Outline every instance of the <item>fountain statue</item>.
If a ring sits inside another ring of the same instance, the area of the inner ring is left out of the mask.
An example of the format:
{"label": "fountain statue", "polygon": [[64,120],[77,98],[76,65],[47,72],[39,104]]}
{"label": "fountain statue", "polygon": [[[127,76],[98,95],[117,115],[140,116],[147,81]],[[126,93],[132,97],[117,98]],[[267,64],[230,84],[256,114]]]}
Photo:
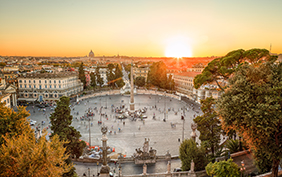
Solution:
{"label": "fountain statue", "polygon": [[149,149],[149,143],[150,139],[145,138],[145,140],[142,150],[140,148],[136,149],[135,148],[136,152],[136,153],[133,154],[134,160],[136,165],[137,164],[141,164],[156,163],[156,153],[157,151],[151,147]]}

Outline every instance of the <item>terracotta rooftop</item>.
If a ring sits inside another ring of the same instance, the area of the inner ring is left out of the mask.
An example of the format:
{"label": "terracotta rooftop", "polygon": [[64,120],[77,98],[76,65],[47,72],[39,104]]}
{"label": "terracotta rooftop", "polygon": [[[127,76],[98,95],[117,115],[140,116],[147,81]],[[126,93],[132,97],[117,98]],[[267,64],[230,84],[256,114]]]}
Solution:
{"label": "terracotta rooftop", "polygon": [[57,78],[66,77],[78,75],[77,72],[60,72],[58,73],[33,73],[27,74],[24,76],[20,76],[20,78],[24,78],[22,77],[27,78]]}

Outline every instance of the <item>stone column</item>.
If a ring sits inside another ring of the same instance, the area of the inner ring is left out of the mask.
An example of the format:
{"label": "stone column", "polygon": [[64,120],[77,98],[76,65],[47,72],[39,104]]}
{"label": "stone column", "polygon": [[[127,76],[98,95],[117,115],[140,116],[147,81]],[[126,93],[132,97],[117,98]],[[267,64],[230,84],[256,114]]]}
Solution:
{"label": "stone column", "polygon": [[15,106],[19,106],[17,104],[17,97],[15,92],[14,96],[14,100]]}

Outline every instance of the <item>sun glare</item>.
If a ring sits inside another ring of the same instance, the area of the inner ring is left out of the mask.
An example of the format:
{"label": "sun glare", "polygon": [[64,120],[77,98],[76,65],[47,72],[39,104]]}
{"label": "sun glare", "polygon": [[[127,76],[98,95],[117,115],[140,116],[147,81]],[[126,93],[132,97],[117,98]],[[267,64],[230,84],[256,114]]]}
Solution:
{"label": "sun glare", "polygon": [[186,57],[192,57],[192,50],[190,45],[182,38],[181,38],[177,37],[179,38],[174,38],[169,41],[165,51],[165,56],[168,57],[173,57],[177,58]]}

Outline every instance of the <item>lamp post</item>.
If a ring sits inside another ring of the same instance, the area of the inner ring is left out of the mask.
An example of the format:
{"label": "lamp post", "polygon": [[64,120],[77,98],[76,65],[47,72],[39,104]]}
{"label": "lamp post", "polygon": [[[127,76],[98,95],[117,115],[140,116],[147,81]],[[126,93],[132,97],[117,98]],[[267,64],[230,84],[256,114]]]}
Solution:
{"label": "lamp post", "polygon": [[88,173],[89,177],[90,177],[90,168],[88,168]]}
{"label": "lamp post", "polygon": [[182,143],[184,140],[184,126],[185,120],[183,114],[181,117],[181,120],[183,120],[182,135]]}
{"label": "lamp post", "polygon": [[98,175],[98,170],[99,160],[97,163],[97,177]]}
{"label": "lamp post", "polygon": [[156,102],[157,92],[156,94],[157,90],[155,90],[155,109],[156,107]]}
{"label": "lamp post", "polygon": [[244,175],[244,172],[246,168],[245,167],[244,160],[242,160],[241,163],[241,168],[240,169],[241,173],[241,177],[245,176]]}
{"label": "lamp post", "polygon": [[91,135],[90,122],[90,117],[88,118],[89,122],[89,147],[91,151]]}
{"label": "lamp post", "polygon": [[164,100],[165,98],[164,103],[164,122],[166,119],[166,92],[164,92],[165,96],[165,97]]}
{"label": "lamp post", "polygon": [[173,83],[169,82],[170,88],[170,93],[172,93],[171,84]]}

